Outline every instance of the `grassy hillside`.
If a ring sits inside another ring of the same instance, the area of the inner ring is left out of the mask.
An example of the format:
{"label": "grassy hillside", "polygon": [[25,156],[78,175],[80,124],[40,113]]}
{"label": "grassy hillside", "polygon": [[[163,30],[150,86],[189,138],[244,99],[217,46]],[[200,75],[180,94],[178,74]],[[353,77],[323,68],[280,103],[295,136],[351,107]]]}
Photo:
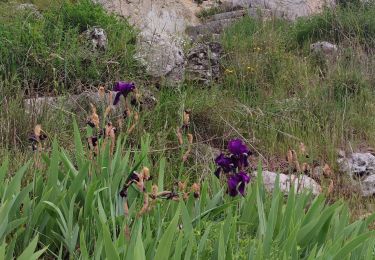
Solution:
{"label": "grassy hillside", "polygon": [[[136,31],[125,19],[106,13],[101,7],[89,1],[64,1],[51,4],[49,1],[33,1],[41,14],[17,9],[14,2],[0,2],[0,257],[20,256],[24,252],[25,259],[32,259],[31,254],[41,249],[46,259],[167,259],[169,257],[206,259],[371,259],[375,242],[373,233],[369,229],[374,217],[365,220],[361,217],[374,209],[373,199],[361,199],[336,169],[337,148],[349,151],[365,150],[375,146],[375,75],[373,54],[375,39],[375,5],[341,4],[335,10],[327,10],[319,15],[298,20],[294,23],[274,19],[262,23],[247,16],[226,30],[221,39],[226,54],[222,61],[223,77],[208,87],[185,81],[180,88],[161,87],[156,93],[158,102],[152,110],[134,111],[129,120],[123,124],[123,129],[116,133],[115,151],[112,155],[109,135],[95,158],[85,137],[99,131],[86,126],[91,111],[73,116],[61,110],[45,111],[39,116],[24,113],[23,98],[79,93],[89,88],[95,91],[102,86],[109,91],[117,80],[134,81],[138,89],[157,89],[134,58]],[[284,196],[277,190],[272,195],[264,191],[260,178],[251,180],[245,197],[229,198],[225,180],[219,180],[212,174],[215,170],[210,147],[224,151],[230,138],[242,138],[254,153],[248,171],[262,168],[283,172],[288,149],[298,150],[302,142],[310,155],[308,158],[300,156],[301,163],[331,165],[334,175],[321,181],[324,195],[314,199],[309,194]],[[117,195],[133,170],[140,172],[143,166],[149,167],[153,179],[146,183],[146,193],[152,194],[153,183],[159,191],[178,189],[176,182],[186,182],[188,188],[179,191],[173,200],[153,199],[154,206],[145,214],[137,215],[144,205],[144,194],[133,184],[128,201],[129,213],[124,208],[126,200]],[[80,34],[94,25],[105,29],[109,40],[108,50],[93,52]],[[327,58],[310,52],[310,44],[317,41],[328,41],[338,45],[338,56]],[[43,151],[33,152],[28,139],[36,124],[41,124],[48,137],[43,143]],[[183,135],[184,145],[179,145],[176,130],[183,122],[184,110],[191,109],[190,135],[194,138],[190,145],[188,140],[190,137]],[[193,183],[200,183],[200,198],[195,198],[190,188]],[[102,128],[107,120],[101,116],[105,112],[98,108]],[[335,185],[328,195],[327,188],[332,179]],[[181,158],[191,149],[186,161]],[[127,133],[132,124],[135,126],[131,133]],[[139,113],[139,119],[135,119],[135,111]]]}

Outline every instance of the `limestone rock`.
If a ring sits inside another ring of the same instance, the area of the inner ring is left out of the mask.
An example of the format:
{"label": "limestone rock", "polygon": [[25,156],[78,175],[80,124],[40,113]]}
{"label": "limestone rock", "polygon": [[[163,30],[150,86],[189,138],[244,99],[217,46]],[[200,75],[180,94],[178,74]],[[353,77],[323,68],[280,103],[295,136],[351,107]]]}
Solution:
{"label": "limestone rock", "polygon": [[248,7],[255,8],[264,9],[268,9],[274,12],[282,13],[286,19],[293,20],[299,17],[308,16],[321,12],[325,7],[331,7],[335,6],[335,0],[282,0],[227,0],[224,2],[230,2],[234,5],[239,5],[248,8]]}
{"label": "limestone rock", "polygon": [[371,196],[375,194],[375,156],[370,153],[353,153],[351,156],[338,159],[338,164],[342,172],[348,174],[355,184],[359,187],[361,191],[363,196]]}
{"label": "limestone rock", "polygon": [[167,78],[168,81],[172,83],[182,82],[184,74],[184,55],[182,46],[183,44],[179,41],[165,34],[157,34],[141,33],[141,34],[138,40],[136,57],[146,68],[147,73],[151,76],[157,78]]}
{"label": "limestone rock", "polygon": [[375,156],[370,153],[353,153],[350,157],[344,158],[340,158],[338,161],[340,167],[340,171],[348,173],[353,179],[359,179],[364,178],[371,175],[375,175]]}
{"label": "limestone rock", "polygon": [[324,41],[320,41],[322,42],[317,42],[310,45],[310,50],[315,53],[320,53],[324,55],[331,56],[336,54],[338,50],[338,49],[337,45]]}
{"label": "limestone rock", "polygon": [[199,43],[194,46],[189,52],[187,56],[187,60],[186,71],[188,80],[193,80],[205,83],[207,84],[214,80],[217,80],[220,76],[220,59],[222,55],[222,47],[220,43],[216,42],[212,42],[208,43]]}
{"label": "limestone rock", "polygon": [[[294,184],[294,188],[297,193],[301,193],[305,191],[311,191],[313,195],[317,195],[321,193],[321,186],[315,181],[311,178],[305,175],[298,175],[300,176],[292,175],[279,174],[269,171],[262,171],[263,181],[265,188],[268,192],[272,192],[274,190],[276,181],[277,175],[279,175],[279,184],[281,192],[286,195],[290,192],[291,184]],[[257,172],[254,172],[255,177],[257,174]]]}

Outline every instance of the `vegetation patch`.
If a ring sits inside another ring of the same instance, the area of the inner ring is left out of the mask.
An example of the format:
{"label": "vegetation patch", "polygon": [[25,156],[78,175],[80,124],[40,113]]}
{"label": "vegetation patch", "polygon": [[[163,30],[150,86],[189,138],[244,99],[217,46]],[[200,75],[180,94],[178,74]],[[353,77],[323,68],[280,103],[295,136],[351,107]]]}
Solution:
{"label": "vegetation patch", "polygon": [[[20,85],[27,95],[34,95],[38,93],[50,93],[79,92],[92,85],[107,84],[121,77],[135,78],[139,69],[139,65],[134,59],[136,31],[128,23],[125,19],[106,13],[102,7],[87,0],[76,3],[68,1],[58,2],[52,5],[39,16],[35,16],[29,9],[19,9],[16,4],[1,4],[4,15],[1,19],[0,30],[1,47],[0,54],[2,58],[0,62],[0,77],[8,89],[15,85]],[[81,33],[95,26],[101,27],[106,32],[108,39],[108,48],[104,51],[93,51],[90,41],[85,38]]]}

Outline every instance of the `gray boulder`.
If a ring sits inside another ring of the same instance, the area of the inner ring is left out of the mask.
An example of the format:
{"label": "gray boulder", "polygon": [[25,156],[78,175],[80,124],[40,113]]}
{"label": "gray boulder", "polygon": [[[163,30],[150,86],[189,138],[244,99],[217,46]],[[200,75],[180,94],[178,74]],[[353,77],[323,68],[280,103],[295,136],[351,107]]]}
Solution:
{"label": "gray boulder", "polygon": [[321,42],[317,42],[310,45],[310,50],[315,53],[320,53],[326,56],[332,56],[338,53],[338,49],[337,45],[324,41],[319,41]]}
{"label": "gray boulder", "polygon": [[363,196],[371,196],[375,194],[375,156],[370,153],[354,153],[349,157],[342,157],[338,159],[338,164],[341,171],[349,176],[355,185],[359,187]]}
{"label": "gray boulder", "polygon": [[[275,186],[277,175],[279,175],[279,184],[281,192],[287,195],[291,189],[291,185],[294,185],[294,190],[295,188],[296,193],[301,193],[307,191],[311,191],[314,196],[319,195],[322,190],[320,185],[315,181],[311,178],[305,175],[298,175],[300,176],[292,175],[278,174],[273,172],[267,171],[262,171],[263,181],[265,188],[268,192],[273,192]],[[252,173],[257,177],[257,172]]]}
{"label": "gray boulder", "polygon": [[168,82],[173,84],[183,81],[184,75],[184,55],[182,43],[165,34],[151,34],[146,32],[141,34],[138,39],[136,58],[144,65],[148,74],[155,78],[165,78]]}

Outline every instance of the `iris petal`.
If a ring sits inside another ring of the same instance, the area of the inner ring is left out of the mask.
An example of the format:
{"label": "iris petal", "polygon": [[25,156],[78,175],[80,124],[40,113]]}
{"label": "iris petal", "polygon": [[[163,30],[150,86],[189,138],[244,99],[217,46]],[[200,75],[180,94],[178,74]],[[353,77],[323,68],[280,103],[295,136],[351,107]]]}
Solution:
{"label": "iris petal", "polygon": [[117,105],[120,100],[120,98],[122,94],[121,92],[118,92],[115,97],[114,100],[113,105]]}
{"label": "iris petal", "polygon": [[130,92],[135,89],[135,84],[131,82],[127,82],[119,81],[120,82],[116,82],[114,87],[113,90],[113,91],[126,92]]}
{"label": "iris petal", "polygon": [[223,154],[220,154],[215,160],[215,162],[218,166],[222,168],[222,170],[226,173],[230,172],[232,170],[234,166],[233,160],[231,158],[227,157]]}
{"label": "iris petal", "polygon": [[249,151],[249,150],[245,143],[240,139],[232,139],[228,144],[228,149],[230,153],[238,156],[245,153],[247,154]]}
{"label": "iris petal", "polygon": [[231,196],[236,196],[239,192],[244,197],[246,184],[248,184],[250,181],[250,177],[244,172],[240,172],[237,174],[233,175],[229,177],[227,182],[228,186],[228,194]]}
{"label": "iris petal", "polygon": [[239,193],[237,191],[238,179],[236,177],[236,175],[229,177],[227,181],[228,187],[228,194],[231,196],[235,196]]}

